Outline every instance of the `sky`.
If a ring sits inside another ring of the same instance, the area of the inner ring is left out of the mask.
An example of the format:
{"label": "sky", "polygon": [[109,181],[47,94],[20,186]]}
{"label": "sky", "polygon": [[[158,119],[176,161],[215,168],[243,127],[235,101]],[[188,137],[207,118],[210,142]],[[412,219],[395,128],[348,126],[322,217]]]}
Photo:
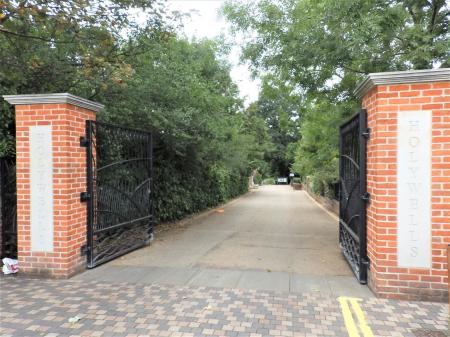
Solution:
{"label": "sky", "polygon": [[[227,40],[231,39],[231,34],[228,29],[228,24],[224,18],[219,15],[220,7],[224,4],[225,0],[168,0],[167,3],[170,10],[182,13],[190,13],[191,17],[184,20],[184,34],[190,38],[194,37],[201,38],[213,38],[223,34],[226,36]],[[238,86],[240,91],[240,95],[244,100],[246,105],[258,99],[259,85],[259,80],[252,80],[248,66],[244,64],[240,64],[239,58],[240,52],[240,47],[239,43],[242,41],[239,37],[235,40],[235,44],[232,48],[228,59],[232,67],[231,76],[233,80]]]}

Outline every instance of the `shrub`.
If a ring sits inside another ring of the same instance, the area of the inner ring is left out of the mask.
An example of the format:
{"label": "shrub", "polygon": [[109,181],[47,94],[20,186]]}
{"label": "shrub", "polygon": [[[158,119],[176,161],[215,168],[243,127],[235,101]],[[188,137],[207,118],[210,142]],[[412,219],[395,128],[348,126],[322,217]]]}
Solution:
{"label": "shrub", "polygon": [[273,178],[266,178],[262,180],[262,185],[274,185],[276,182],[275,178],[271,177]]}
{"label": "shrub", "polygon": [[246,192],[248,188],[248,177],[246,172],[241,172],[237,170],[232,170],[223,166],[214,165],[210,169],[199,167],[191,167],[189,171],[179,169],[166,163],[165,167],[155,167],[155,189],[154,204],[156,219],[157,223],[180,219],[188,215],[219,204]]}
{"label": "shrub", "polygon": [[302,179],[298,177],[294,177],[292,180],[292,183],[299,184],[303,183],[302,182]]}
{"label": "shrub", "polygon": [[258,172],[258,174],[257,172],[253,179],[254,184],[258,184],[259,185],[263,184],[263,179],[262,175]]}

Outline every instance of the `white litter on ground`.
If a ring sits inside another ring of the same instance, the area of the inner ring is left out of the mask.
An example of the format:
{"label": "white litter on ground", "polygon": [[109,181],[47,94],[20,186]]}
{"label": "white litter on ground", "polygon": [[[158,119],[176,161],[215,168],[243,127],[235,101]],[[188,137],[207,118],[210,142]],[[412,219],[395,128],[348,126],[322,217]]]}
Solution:
{"label": "white litter on ground", "polygon": [[3,264],[2,270],[5,275],[17,273],[19,271],[19,267],[18,262],[16,259],[7,258],[3,258],[2,260]]}

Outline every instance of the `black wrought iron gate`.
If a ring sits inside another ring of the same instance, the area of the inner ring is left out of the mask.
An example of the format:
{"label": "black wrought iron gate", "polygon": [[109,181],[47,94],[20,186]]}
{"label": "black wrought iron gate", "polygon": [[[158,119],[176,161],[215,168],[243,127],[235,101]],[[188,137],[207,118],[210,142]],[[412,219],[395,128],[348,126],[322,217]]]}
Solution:
{"label": "black wrought iron gate", "polygon": [[10,157],[4,157],[0,158],[0,225],[1,229],[0,252],[0,258],[6,257],[13,258],[17,258],[17,209],[16,186],[16,158],[12,156]]}
{"label": "black wrought iron gate", "polygon": [[81,141],[87,148],[87,192],[81,197],[88,202],[87,213],[87,244],[86,248],[88,267],[91,268],[149,243],[153,236],[153,227],[154,221],[152,197],[153,192],[152,171],[152,137],[150,133],[145,132],[94,121],[86,121],[86,137]]}
{"label": "black wrought iron gate", "polygon": [[369,200],[369,196],[366,189],[366,143],[369,136],[369,130],[367,128],[367,115],[366,110],[362,110],[346,122],[340,126],[340,161],[339,165],[340,185],[340,208],[339,241],[342,251],[352,269],[360,283],[367,283],[367,268],[368,266],[366,241],[366,204]]}

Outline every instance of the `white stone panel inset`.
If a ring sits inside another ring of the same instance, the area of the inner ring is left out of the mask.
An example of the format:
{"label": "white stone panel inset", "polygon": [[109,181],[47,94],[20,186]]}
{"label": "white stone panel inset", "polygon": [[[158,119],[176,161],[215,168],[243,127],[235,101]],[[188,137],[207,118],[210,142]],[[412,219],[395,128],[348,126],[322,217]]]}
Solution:
{"label": "white stone panel inset", "polygon": [[30,208],[31,214],[30,218],[31,226],[31,250],[38,252],[53,252],[53,234],[54,230],[53,213],[53,166],[51,126],[32,126],[30,130],[29,138],[30,148]]}
{"label": "white stone panel inset", "polygon": [[397,256],[399,267],[420,268],[431,268],[431,146],[432,122],[431,111],[399,111],[398,116],[397,182],[398,200]]}

